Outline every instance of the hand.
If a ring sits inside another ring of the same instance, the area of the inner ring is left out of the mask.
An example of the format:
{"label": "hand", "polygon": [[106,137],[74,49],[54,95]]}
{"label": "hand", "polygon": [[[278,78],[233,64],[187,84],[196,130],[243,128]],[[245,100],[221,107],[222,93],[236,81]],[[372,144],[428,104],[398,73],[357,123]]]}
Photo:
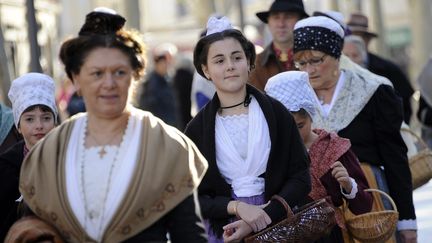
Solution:
{"label": "hand", "polygon": [[223,237],[224,242],[239,242],[245,237],[253,231],[251,227],[243,220],[238,220],[223,227],[224,230]]}
{"label": "hand", "polygon": [[400,235],[401,241],[403,243],[417,243],[417,231],[415,230],[400,230],[402,231],[398,231],[399,235]]}
{"label": "hand", "polygon": [[340,161],[336,161],[331,167],[332,169],[331,174],[332,172],[332,175],[338,182],[342,187],[347,194],[350,194],[352,189],[352,186],[351,181],[349,177],[349,175],[346,169],[342,164]]}
{"label": "hand", "polygon": [[254,232],[257,232],[265,228],[272,222],[270,218],[267,214],[260,206],[252,205],[242,202],[240,202],[237,206],[237,212],[239,217],[243,220],[252,228]]}

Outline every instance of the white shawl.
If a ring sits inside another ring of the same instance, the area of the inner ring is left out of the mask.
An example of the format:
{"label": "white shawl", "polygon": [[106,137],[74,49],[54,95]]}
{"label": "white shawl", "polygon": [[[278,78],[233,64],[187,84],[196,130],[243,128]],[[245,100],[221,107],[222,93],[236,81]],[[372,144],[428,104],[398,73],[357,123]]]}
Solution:
{"label": "white shawl", "polygon": [[253,98],[249,106],[248,150],[246,159],[242,159],[233,144],[220,118],[216,118],[215,132],[216,146],[216,159],[219,170],[224,177],[228,184],[230,184],[235,194],[239,197],[248,197],[263,194],[265,185],[264,178],[258,177],[265,172],[270,152],[271,144],[268,125],[261,109],[257,101]]}

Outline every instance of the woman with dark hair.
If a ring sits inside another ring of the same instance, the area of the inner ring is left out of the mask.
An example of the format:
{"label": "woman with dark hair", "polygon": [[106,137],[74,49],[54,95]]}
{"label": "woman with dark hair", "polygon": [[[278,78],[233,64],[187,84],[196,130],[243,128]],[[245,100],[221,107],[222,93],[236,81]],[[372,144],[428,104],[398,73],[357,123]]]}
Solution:
{"label": "woman with dark hair", "polygon": [[344,39],[344,30],[335,20],[322,16],[305,18],[295,24],[294,31],[294,62],[297,68],[309,74],[309,80],[317,99],[318,112],[313,116],[314,127],[337,133],[341,137],[350,139],[353,150],[361,162],[370,187],[388,191],[395,202],[399,212],[398,233],[406,242],[416,242],[416,218],[413,202],[411,176],[407,156],[407,148],[400,134],[400,130],[403,119],[403,111],[401,101],[388,81],[384,82],[359,67],[351,69],[340,68],[341,56]]}
{"label": "woman with dark hair", "polygon": [[10,227],[18,219],[17,211],[20,194],[18,188],[21,164],[30,149],[49,132],[55,127],[57,120],[57,109],[55,101],[55,87],[54,82],[51,77],[38,73],[28,73],[12,81],[8,95],[12,105],[13,118],[17,131],[25,138],[11,147],[0,155],[0,240],[2,243]]}
{"label": "woman with dark hair", "polygon": [[206,221],[210,242],[222,242],[222,235],[225,242],[240,241],[250,233],[259,231],[271,224],[277,222],[286,217],[286,211],[281,203],[270,199],[276,194],[282,197],[293,207],[300,204],[310,190],[310,179],[308,167],[309,160],[293,118],[282,104],[247,84],[249,74],[255,59],[255,49],[253,44],[245,38],[241,32],[232,28],[229,20],[225,17],[218,19],[212,16],[207,23],[207,35],[199,40],[194,51],[194,64],[199,74],[213,82],[216,88],[216,93],[213,98],[196,116],[188,125],[185,132],[197,145],[209,162],[209,169],[198,190],[203,216]]}
{"label": "woman with dark hair", "polygon": [[[84,99],[87,112],[72,117],[50,133],[45,140],[34,147],[23,164],[21,172],[20,187],[24,200],[37,217],[54,227],[66,242],[166,242],[168,234],[172,242],[206,242],[205,232],[202,225],[195,191],[207,167],[207,162],[192,142],[174,127],[169,126],[151,114],[134,108],[128,104],[134,81],[140,79],[144,71],[144,47],[138,34],[124,29],[125,19],[110,9],[100,8],[88,14],[78,36],[63,43],[60,52],[60,59],[64,63],[66,73]],[[20,230],[13,230],[10,239],[20,238]]]}

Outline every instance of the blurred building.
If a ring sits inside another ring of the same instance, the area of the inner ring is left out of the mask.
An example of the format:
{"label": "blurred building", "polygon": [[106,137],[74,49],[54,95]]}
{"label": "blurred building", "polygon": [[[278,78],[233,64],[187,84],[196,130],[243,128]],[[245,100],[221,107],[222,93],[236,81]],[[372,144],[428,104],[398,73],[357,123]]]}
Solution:
{"label": "blurred building", "polygon": [[[8,103],[6,99],[10,85],[10,81],[23,74],[29,70],[30,58],[30,41],[26,13],[27,15],[26,0],[0,0],[0,21],[3,39],[0,38],[3,42],[0,48],[4,48],[0,52],[4,61],[1,65],[0,83],[1,91],[1,95],[4,101]],[[36,15],[37,38],[41,53],[40,60],[39,60],[44,72],[52,76],[54,72],[56,49],[56,43],[58,43],[58,24],[59,4],[57,0],[36,0],[34,4]]]}
{"label": "blurred building", "polygon": [[[58,51],[62,41],[71,36],[75,36],[83,22],[86,14],[96,7],[103,6],[112,8],[127,18],[127,27],[140,30],[150,50],[159,44],[169,42],[175,44],[180,52],[191,53],[200,33],[204,28],[209,15],[214,14],[227,15],[235,25],[242,29],[249,39],[259,45],[265,45],[272,40],[266,26],[259,21],[255,13],[269,8],[273,0],[114,0],[34,0],[35,14],[38,28],[37,37],[41,50],[40,62],[44,72],[53,76],[58,80],[62,79],[63,71],[58,59]],[[370,20],[370,28],[379,34],[380,38],[374,40],[371,44],[374,52],[392,59],[402,66],[409,72],[411,79],[415,79],[418,73],[432,51],[432,45],[430,41],[432,33],[428,29],[432,21],[431,14],[431,0],[304,0],[306,12],[311,13],[316,10],[336,10],[344,13],[347,19],[351,12],[360,11],[366,14]],[[26,13],[26,0],[0,0],[0,18],[2,31],[4,38],[3,47],[5,58],[8,62],[0,66],[1,89],[0,96],[5,97],[5,90],[8,90],[10,80],[29,70],[30,55]],[[9,72],[9,82],[2,70],[6,68]]]}

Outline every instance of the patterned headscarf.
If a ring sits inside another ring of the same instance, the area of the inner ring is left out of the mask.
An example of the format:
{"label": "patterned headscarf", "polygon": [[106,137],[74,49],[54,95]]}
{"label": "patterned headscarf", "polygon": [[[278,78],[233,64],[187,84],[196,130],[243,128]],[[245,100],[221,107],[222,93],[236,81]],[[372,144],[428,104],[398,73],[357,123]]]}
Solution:
{"label": "patterned headscarf", "polygon": [[336,58],[340,57],[342,52],[343,46],[344,31],[340,24],[333,20],[327,17],[321,16],[314,16],[301,20],[297,22],[294,28],[294,45],[293,49],[294,53],[305,50],[315,50],[320,51]]}
{"label": "patterned headscarf", "polygon": [[39,73],[28,73],[14,80],[9,91],[8,96],[12,104],[12,107],[15,125],[18,128],[19,121],[22,114],[26,109],[34,105],[44,105],[50,108],[54,115],[55,121],[57,121],[57,117],[58,113],[55,101],[55,87],[54,80],[47,75]]}
{"label": "patterned headscarf", "polygon": [[315,114],[316,108],[315,109],[316,101],[316,97],[314,93],[313,89],[309,83],[309,78],[307,72],[297,71],[287,71],[278,74],[270,78],[267,83],[265,87],[265,91],[267,94],[281,102],[289,111],[296,112],[303,108],[303,109],[307,111],[312,118]]}

